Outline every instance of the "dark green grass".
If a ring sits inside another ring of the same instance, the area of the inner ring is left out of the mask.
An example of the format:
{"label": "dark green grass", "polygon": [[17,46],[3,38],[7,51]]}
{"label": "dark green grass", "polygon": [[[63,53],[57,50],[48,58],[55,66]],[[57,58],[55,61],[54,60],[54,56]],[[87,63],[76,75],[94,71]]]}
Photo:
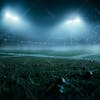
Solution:
{"label": "dark green grass", "polygon": [[[77,55],[86,54],[88,53],[89,54],[89,52],[88,51],[82,51],[81,49],[79,52],[78,50],[71,50],[71,51],[53,51],[53,50],[7,50],[7,51],[6,50],[0,50],[0,55],[4,55],[5,52],[7,55],[9,55],[9,53],[14,53],[14,54],[41,54],[41,55],[48,55],[48,56],[65,56],[68,57],[68,56],[77,56]],[[2,54],[3,53],[3,54]]]}
{"label": "dark green grass", "polygon": [[[65,96],[66,94],[66,99],[69,100],[100,100],[97,98],[99,98],[98,94],[100,93],[100,85],[99,87],[100,81],[100,63],[98,62],[93,61],[75,60],[57,59],[46,58],[30,57],[21,57],[17,58],[0,58],[0,99],[3,100],[3,95],[7,95],[9,94],[13,95],[11,96],[12,98],[14,94],[18,96],[14,96],[19,99],[16,100],[21,100],[23,97],[21,98],[22,95],[23,95],[23,91],[27,99],[24,99],[25,100],[40,100],[42,97],[43,92],[47,91],[46,90],[47,84],[51,83],[49,82],[54,82],[57,78],[62,77],[63,77],[67,80],[69,80],[69,84],[65,86],[64,93]],[[84,76],[85,72],[90,71],[88,70],[96,71],[97,73],[97,74],[89,78],[85,78]],[[8,96],[4,96],[5,98]],[[21,99],[18,98],[20,96]]]}
{"label": "dark green grass", "polygon": [[100,54],[98,54],[94,55],[85,57],[82,58],[85,58],[96,59],[100,59]]}

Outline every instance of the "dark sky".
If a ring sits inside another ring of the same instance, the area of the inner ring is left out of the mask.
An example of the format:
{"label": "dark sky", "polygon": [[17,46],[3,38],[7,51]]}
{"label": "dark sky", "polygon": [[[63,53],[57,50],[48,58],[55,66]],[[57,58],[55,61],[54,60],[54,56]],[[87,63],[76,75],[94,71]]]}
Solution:
{"label": "dark sky", "polygon": [[[26,21],[31,23],[31,26],[36,25],[36,30],[33,29],[34,31],[30,36],[31,36],[33,41],[34,39],[41,40],[46,40],[49,38],[48,35],[50,30],[52,30],[52,28],[58,25],[64,21],[65,20],[67,20],[67,17],[71,14],[75,14],[83,17],[81,18],[84,19],[85,23],[87,23],[89,27],[90,26],[95,27],[93,28],[89,29],[88,33],[87,34],[87,29],[85,35],[83,35],[79,38],[77,38],[77,43],[80,43],[80,40],[83,44],[83,42],[90,43],[88,42],[92,43],[90,42],[96,43],[100,43],[100,8],[100,0],[0,0],[0,14],[3,10],[3,9],[7,8],[7,7],[13,10],[19,14],[22,18],[28,20]],[[8,32],[6,36],[5,29],[2,31],[0,28],[1,32],[1,33],[5,33],[5,37],[4,34],[0,34],[0,42],[7,40],[7,39],[4,38],[9,38],[9,40],[10,40],[14,39],[12,40],[18,39],[19,41],[19,37],[17,39],[16,37],[13,39],[13,36],[8,36]],[[18,34],[15,31],[14,34],[11,35],[17,36],[16,35]],[[24,32],[24,35],[27,39],[27,35]],[[35,36],[34,34],[36,34],[36,38]],[[35,33],[34,33],[35,31],[37,32]],[[63,32],[59,33],[62,34],[62,33]],[[15,35],[15,32],[17,34]],[[7,43],[9,42],[7,41],[6,41]],[[0,25],[2,26],[1,23]],[[67,30],[66,33],[67,35]],[[2,15],[1,13],[0,15]],[[0,19],[2,19],[1,17]],[[99,26],[97,26],[98,24]],[[11,33],[13,33],[12,31]],[[65,40],[67,40],[66,38]],[[95,26],[92,26],[93,25]],[[94,29],[95,28],[95,31]],[[20,36],[20,33],[19,34]],[[51,40],[50,41],[51,43]]]}
{"label": "dark sky", "polygon": [[87,21],[91,22],[95,22],[100,20],[100,0],[2,0],[4,1],[0,1],[0,6],[3,10],[3,7],[9,6],[10,7],[13,9],[19,10],[17,11],[20,12],[24,17],[29,19],[29,21],[33,22],[37,25],[41,27],[42,26],[50,26],[55,25],[55,24],[60,22],[65,17],[71,13],[74,13],[84,16],[84,19]]}

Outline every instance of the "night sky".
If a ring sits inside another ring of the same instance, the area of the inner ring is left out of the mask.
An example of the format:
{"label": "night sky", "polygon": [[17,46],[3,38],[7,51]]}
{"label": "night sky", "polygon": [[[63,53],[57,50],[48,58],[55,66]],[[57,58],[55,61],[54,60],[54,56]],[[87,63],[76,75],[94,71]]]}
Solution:
{"label": "night sky", "polygon": [[83,15],[86,19],[88,21],[94,21],[92,22],[99,21],[100,19],[100,0],[2,0],[4,1],[0,1],[0,5],[3,6],[0,8],[4,9],[2,8],[6,6],[9,6],[14,9],[15,7],[16,11],[18,9],[20,9],[20,11],[24,16],[29,18],[31,22],[33,20],[36,24],[41,25],[49,26],[50,25],[56,24],[58,21],[64,19],[62,18],[68,15],[66,14],[69,14],[71,12]]}
{"label": "night sky", "polygon": [[[1,0],[0,3],[0,12],[2,12],[2,10],[6,7],[10,7],[10,9],[14,9],[16,11],[21,14],[21,17],[22,15],[25,20],[25,18],[29,21],[27,22],[34,23],[38,28],[39,26],[41,30],[42,28],[46,30],[46,29],[51,28],[56,25],[62,21],[63,21],[63,19],[67,18],[67,16],[71,13],[79,15],[81,15],[85,21],[91,25],[99,25],[100,19],[100,0]],[[1,16],[0,19],[2,19]],[[95,39],[96,41],[96,38]]]}

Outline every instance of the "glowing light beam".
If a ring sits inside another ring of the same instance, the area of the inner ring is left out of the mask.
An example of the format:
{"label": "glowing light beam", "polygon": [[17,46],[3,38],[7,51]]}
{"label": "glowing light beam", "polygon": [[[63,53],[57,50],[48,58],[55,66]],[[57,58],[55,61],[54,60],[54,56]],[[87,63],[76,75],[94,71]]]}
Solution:
{"label": "glowing light beam", "polygon": [[9,12],[8,11],[5,15],[6,18],[10,21],[18,21],[20,19],[18,17]]}
{"label": "glowing light beam", "polygon": [[72,24],[81,23],[81,19],[80,18],[77,18],[69,20],[65,23],[69,24]]}

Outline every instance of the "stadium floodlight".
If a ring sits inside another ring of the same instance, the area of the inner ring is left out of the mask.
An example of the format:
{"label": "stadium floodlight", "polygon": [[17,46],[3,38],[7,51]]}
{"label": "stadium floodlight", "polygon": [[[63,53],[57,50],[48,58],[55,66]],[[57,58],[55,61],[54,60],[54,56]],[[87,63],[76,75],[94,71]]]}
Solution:
{"label": "stadium floodlight", "polygon": [[79,18],[77,18],[72,21],[75,23],[80,23],[81,21],[81,19]]}
{"label": "stadium floodlight", "polygon": [[80,24],[81,23],[81,19],[77,17],[78,18],[71,19],[66,22],[68,24]]}
{"label": "stadium floodlight", "polygon": [[11,13],[10,12],[6,12],[5,16],[7,20],[8,18],[8,21],[12,21],[15,22],[19,20],[19,18]]}
{"label": "stadium floodlight", "polygon": [[76,34],[74,35],[78,34],[82,33],[80,32],[84,30],[85,26],[83,19],[80,18],[82,17],[77,16],[73,16],[68,19],[66,20],[65,21],[62,25],[63,26],[63,30],[65,30],[65,31],[70,33],[71,34]]}
{"label": "stadium floodlight", "polygon": [[72,24],[74,22],[72,20],[68,20],[67,23],[68,24]]}

